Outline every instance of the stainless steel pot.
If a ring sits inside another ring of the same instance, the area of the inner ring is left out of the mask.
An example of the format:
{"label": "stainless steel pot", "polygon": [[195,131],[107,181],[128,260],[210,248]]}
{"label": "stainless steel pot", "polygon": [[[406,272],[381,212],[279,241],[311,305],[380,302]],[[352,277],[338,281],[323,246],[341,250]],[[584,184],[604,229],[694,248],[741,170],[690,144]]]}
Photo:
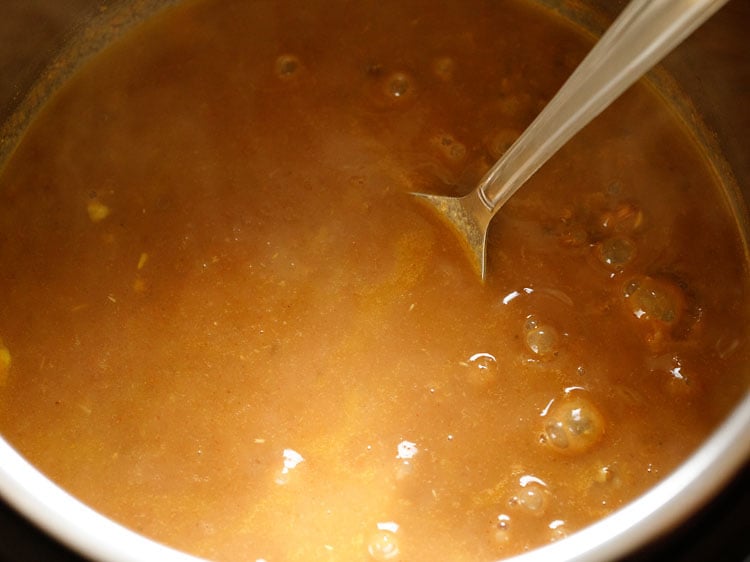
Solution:
{"label": "stainless steel pot", "polygon": [[[750,200],[750,54],[745,34],[750,25],[750,1],[734,0],[675,51],[650,78],[674,100],[674,106],[702,144],[731,191],[742,227],[748,218],[744,203]],[[127,29],[132,22],[171,0],[136,0],[129,2],[113,0],[3,0],[0,35],[0,162],[17,140],[16,132],[43,101],[46,94],[81,60]],[[559,542],[515,558],[517,562],[560,560],[610,560],[624,555],[673,529],[719,492],[726,483],[750,459],[750,392],[705,444],[674,472],[648,493],[607,518]],[[192,558],[134,534],[82,505],[35,470],[0,438],[0,493],[13,507],[50,535],[87,557],[105,560],[137,560],[186,561]],[[624,0],[540,0],[595,34],[600,33],[625,5]]]}

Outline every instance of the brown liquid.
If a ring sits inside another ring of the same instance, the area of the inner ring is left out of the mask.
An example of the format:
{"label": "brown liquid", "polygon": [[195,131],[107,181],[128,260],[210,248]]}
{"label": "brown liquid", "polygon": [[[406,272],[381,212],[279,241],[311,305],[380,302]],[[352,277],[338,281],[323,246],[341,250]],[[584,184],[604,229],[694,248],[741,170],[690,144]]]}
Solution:
{"label": "brown liquid", "polygon": [[636,87],[562,150],[498,215],[491,230],[489,282],[482,286],[452,234],[406,192],[466,193],[554,93],[590,46],[563,23],[520,3],[330,2],[322,6],[208,0],[166,11],[91,62],[49,102],[0,177],[0,373],[0,426],[5,437],[47,475],[90,505],[139,532],[201,556],[229,560],[491,560],[555,540],[609,513],[658,482],[696,447],[747,389],[747,276],[740,238],[714,175],[664,105],[644,87]]}

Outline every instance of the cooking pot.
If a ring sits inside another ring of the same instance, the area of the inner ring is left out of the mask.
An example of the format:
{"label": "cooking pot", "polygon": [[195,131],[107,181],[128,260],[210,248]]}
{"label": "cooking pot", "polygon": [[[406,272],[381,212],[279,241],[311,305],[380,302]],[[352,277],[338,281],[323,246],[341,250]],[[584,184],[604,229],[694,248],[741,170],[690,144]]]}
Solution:
{"label": "cooking pot", "polygon": [[[747,216],[744,203],[750,199],[750,110],[747,103],[750,92],[750,54],[744,34],[750,23],[750,3],[734,0],[700,29],[649,75],[649,79],[666,95],[709,156],[731,193],[739,221],[744,229]],[[4,0],[0,33],[0,164],[18,139],[17,134],[50,92],[79,64],[134,23],[171,1],[137,0],[130,2],[99,0]],[[607,560],[620,557],[671,531],[718,493],[747,461],[750,454],[750,391],[712,436],[680,467],[649,492],[608,517],[563,540],[514,558],[519,562],[558,560]],[[195,559],[139,536],[89,509],[43,476],[0,437],[0,493],[10,505],[44,531],[88,558],[111,560],[188,560]],[[625,5],[624,1],[543,0],[549,6],[596,35],[601,33]]]}

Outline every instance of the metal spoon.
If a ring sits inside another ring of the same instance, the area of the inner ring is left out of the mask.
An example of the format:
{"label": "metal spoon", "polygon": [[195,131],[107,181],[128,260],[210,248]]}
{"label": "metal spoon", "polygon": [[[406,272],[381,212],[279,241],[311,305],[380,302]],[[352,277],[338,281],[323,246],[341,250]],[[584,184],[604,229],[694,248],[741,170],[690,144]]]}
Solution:
{"label": "metal spoon", "polygon": [[632,0],[545,108],[495,165],[485,175],[473,191],[462,197],[453,197],[414,193],[434,207],[438,214],[452,226],[467,245],[470,259],[483,280],[487,277],[486,248],[487,230],[491,219],[508,199],[565,143],[716,11],[729,0]]}

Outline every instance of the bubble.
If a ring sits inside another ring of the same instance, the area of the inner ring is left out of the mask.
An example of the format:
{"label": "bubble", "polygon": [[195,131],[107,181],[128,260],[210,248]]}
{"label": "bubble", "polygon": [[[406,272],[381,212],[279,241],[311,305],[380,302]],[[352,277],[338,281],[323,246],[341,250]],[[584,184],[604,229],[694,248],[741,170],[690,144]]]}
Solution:
{"label": "bubble", "polygon": [[612,484],[618,481],[617,477],[616,472],[612,466],[607,465],[603,465],[598,468],[595,473],[594,477],[594,481],[599,484]]}
{"label": "bubble", "polygon": [[550,531],[550,541],[553,542],[560,540],[566,537],[567,533],[565,525],[565,521],[558,519],[552,521],[548,524],[548,528]]}
{"label": "bubble", "polygon": [[611,468],[608,466],[601,466],[596,472],[595,481],[601,484],[607,483],[612,480],[613,476]]}
{"label": "bubble", "polygon": [[385,82],[385,92],[387,96],[397,99],[403,99],[412,93],[413,89],[413,82],[410,76],[403,72],[395,72],[388,77]]}
{"label": "bubble", "polygon": [[604,418],[597,408],[585,398],[576,395],[568,396],[558,402],[553,402],[545,417],[544,424],[543,442],[550,446],[553,450],[566,454],[579,454],[589,450],[600,441],[604,433]]}
{"label": "bubble", "polygon": [[613,209],[605,212],[600,216],[599,223],[601,228],[606,232],[611,232],[623,234],[629,234],[641,229],[644,222],[644,213],[640,208],[631,203],[625,202],[618,205]]}
{"label": "bubble", "polygon": [[524,324],[524,328],[526,331],[530,331],[536,329],[539,325],[539,323],[535,316],[531,315],[529,315],[526,319]]}
{"label": "bubble", "polygon": [[541,326],[528,332],[526,336],[526,341],[529,348],[538,357],[547,359],[555,356],[558,352],[558,339],[557,331],[553,328],[549,326]]}
{"label": "bubble", "polygon": [[396,458],[397,462],[395,468],[395,476],[397,480],[402,480],[409,477],[414,471],[414,459],[419,451],[417,445],[413,442],[406,440],[402,440],[397,446],[397,453]]}
{"label": "bubble", "polygon": [[509,501],[509,505],[520,509],[527,513],[535,515],[539,515],[543,514],[547,506],[547,498],[549,493],[544,482],[539,479],[532,476],[525,476],[520,479],[518,487],[514,494]]}
{"label": "bubble", "polygon": [[470,357],[466,364],[468,370],[467,379],[469,383],[475,386],[482,387],[486,386],[496,381],[498,377],[498,366],[496,358],[492,355],[488,353],[476,353]]}
{"label": "bubble", "polygon": [[393,560],[397,558],[399,554],[398,540],[395,532],[387,529],[380,529],[371,535],[368,541],[367,548],[371,558],[376,561],[382,561]]}
{"label": "bubble", "polygon": [[636,249],[635,245],[630,239],[622,237],[614,237],[603,240],[596,248],[596,253],[601,262],[610,269],[614,271],[620,271],[635,258]]}
{"label": "bubble", "polygon": [[559,348],[560,340],[558,332],[555,328],[549,325],[540,323],[533,317],[528,317],[525,324],[525,341],[528,348],[537,359],[545,360],[549,360],[555,357],[559,352]]}
{"label": "bubble", "polygon": [[641,276],[628,281],[625,285],[623,293],[633,315],[637,318],[645,321],[649,320],[671,325],[679,320],[685,305],[685,298],[680,288],[668,281],[645,276]]}
{"label": "bubble", "polygon": [[285,54],[278,57],[275,62],[275,71],[278,77],[285,79],[289,79],[298,72],[301,66],[300,60],[295,55]]}
{"label": "bubble", "polygon": [[493,522],[490,529],[491,540],[500,545],[505,545],[511,540],[510,528],[511,518],[506,514],[499,514]]}
{"label": "bubble", "polygon": [[415,457],[419,451],[419,450],[415,443],[407,440],[402,440],[397,446],[397,450],[398,452],[396,458],[399,459],[411,459]]}

